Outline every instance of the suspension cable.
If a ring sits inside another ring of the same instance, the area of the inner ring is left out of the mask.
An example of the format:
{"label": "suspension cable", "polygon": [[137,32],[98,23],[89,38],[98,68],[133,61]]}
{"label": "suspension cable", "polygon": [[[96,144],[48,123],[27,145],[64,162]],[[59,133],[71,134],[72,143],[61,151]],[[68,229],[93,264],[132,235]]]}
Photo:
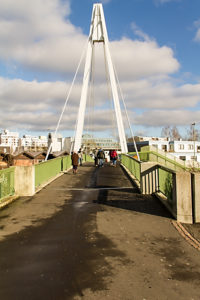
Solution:
{"label": "suspension cable", "polygon": [[[86,48],[86,47],[88,43],[89,38],[88,38],[83,48],[83,52],[82,52],[80,60],[77,68],[73,79],[71,85],[66,99],[64,105],[59,119],[55,130],[54,135],[56,136],[61,121],[68,102],[69,98],[71,94],[72,89],[74,85],[75,80],[77,76],[79,69],[83,59]],[[51,150],[52,146],[52,140],[48,149],[47,154],[45,158],[45,162],[47,160]]]}
{"label": "suspension cable", "polygon": [[136,144],[133,132],[130,121],[128,114],[127,108],[125,102],[121,87],[118,76],[116,70],[114,63],[113,64],[114,70],[117,81],[117,82],[119,89],[120,93],[123,103],[125,111],[126,116],[128,123],[131,133],[131,134],[133,141],[137,156],[139,161],[140,161],[140,158],[138,150]]}
{"label": "suspension cable", "polygon": [[111,87],[110,78],[108,75],[109,74],[108,67],[108,62],[106,58],[105,45],[106,44],[103,44],[104,54],[104,58],[105,70],[107,82],[108,96],[110,100],[110,102],[111,106],[110,104],[112,114],[111,123],[111,124],[113,127],[113,132],[116,139],[117,141],[116,126],[114,126],[115,125],[116,117],[114,113],[114,105],[112,99]]}

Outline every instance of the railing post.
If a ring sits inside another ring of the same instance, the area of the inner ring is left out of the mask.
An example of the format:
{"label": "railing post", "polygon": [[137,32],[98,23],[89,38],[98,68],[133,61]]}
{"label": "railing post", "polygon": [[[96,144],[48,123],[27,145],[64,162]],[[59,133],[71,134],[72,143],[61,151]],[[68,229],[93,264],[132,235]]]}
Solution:
{"label": "railing post", "polygon": [[177,221],[184,223],[188,223],[191,224],[193,223],[192,202],[192,197],[191,178],[191,174],[188,172],[177,172],[175,176],[175,195],[174,195],[177,205]]}
{"label": "railing post", "polygon": [[33,165],[31,166],[16,166],[15,169],[15,175],[14,173],[15,178],[14,182],[15,186],[15,191],[16,195],[21,196],[31,196],[35,194],[35,166]]}
{"label": "railing post", "polygon": [[196,223],[200,222],[200,174],[198,173],[192,173],[192,178],[191,176],[192,182],[192,194],[193,212],[193,218],[195,223]]}

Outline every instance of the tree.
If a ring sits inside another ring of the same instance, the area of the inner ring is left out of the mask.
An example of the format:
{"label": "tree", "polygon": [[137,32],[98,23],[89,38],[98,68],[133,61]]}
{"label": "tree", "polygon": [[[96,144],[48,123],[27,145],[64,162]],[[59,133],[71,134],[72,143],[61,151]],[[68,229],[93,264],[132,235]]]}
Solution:
{"label": "tree", "polygon": [[171,139],[169,140],[178,140],[182,138],[177,127],[175,125],[173,126],[168,126],[170,125],[163,127],[161,131],[161,136],[166,137]]}
{"label": "tree", "polygon": [[191,124],[189,130],[187,130],[187,133],[186,140],[191,141],[195,140],[195,141],[199,140],[200,136],[200,134],[199,130],[195,129],[194,125]]}

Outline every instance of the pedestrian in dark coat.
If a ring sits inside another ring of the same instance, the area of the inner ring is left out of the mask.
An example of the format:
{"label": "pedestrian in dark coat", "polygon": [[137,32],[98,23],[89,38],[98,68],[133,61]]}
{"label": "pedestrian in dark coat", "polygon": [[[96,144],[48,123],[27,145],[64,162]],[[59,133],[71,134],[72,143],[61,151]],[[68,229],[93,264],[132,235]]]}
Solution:
{"label": "pedestrian in dark coat", "polygon": [[73,171],[74,175],[75,173],[76,175],[77,171],[79,161],[79,157],[76,151],[74,151],[71,157],[72,161]]}

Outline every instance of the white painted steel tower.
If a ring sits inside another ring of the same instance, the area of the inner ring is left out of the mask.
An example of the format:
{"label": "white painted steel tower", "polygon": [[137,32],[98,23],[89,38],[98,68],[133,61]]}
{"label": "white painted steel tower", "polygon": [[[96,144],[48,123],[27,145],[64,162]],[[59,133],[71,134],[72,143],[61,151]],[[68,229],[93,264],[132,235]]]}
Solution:
{"label": "white painted steel tower", "polygon": [[95,43],[104,43],[105,50],[105,54],[108,66],[108,72],[110,81],[116,116],[118,131],[122,154],[128,152],[123,123],[120,105],[119,100],[116,77],[112,61],[109,47],[109,43],[105,20],[104,15],[102,4],[98,3],[93,5],[93,9],[90,30],[88,42],[86,58],[81,96],[79,109],[77,123],[75,138],[74,146],[74,150],[78,151],[81,146],[85,114],[86,105],[88,93],[89,82],[91,74],[92,66],[92,57]]}

